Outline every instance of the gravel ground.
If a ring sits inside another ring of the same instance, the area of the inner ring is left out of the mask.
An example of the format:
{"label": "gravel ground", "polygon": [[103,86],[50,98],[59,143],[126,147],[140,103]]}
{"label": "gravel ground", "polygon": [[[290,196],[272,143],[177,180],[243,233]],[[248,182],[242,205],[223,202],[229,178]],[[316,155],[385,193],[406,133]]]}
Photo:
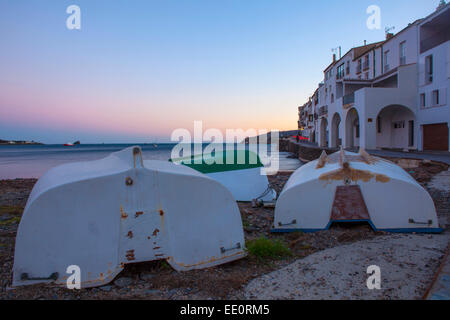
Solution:
{"label": "gravel ground", "polygon": [[[261,236],[282,241],[291,249],[292,256],[277,260],[262,261],[251,255],[244,259],[210,269],[179,273],[174,271],[163,261],[127,265],[122,273],[111,283],[102,287],[75,291],[42,285],[10,289],[15,240],[18,224],[29,194],[36,181],[35,179],[0,180],[0,299],[174,299],[213,299],[242,298],[245,286],[251,281],[295,263],[299,263],[298,259],[312,256],[333,248],[339,249],[344,245],[368,241],[379,241],[390,248],[390,242],[402,238],[398,236],[375,232],[366,225],[337,225],[329,230],[312,234],[295,233],[291,234],[271,234],[270,229],[273,222],[273,208],[252,208],[251,204],[243,203],[239,204],[247,241]],[[445,174],[438,174],[448,170],[448,166],[432,163],[418,162],[416,168],[409,163],[406,170],[429,191],[436,205],[439,217],[444,223],[444,227],[449,228],[449,191],[436,188],[435,182],[447,179]],[[423,277],[413,279],[421,289],[420,281],[425,281],[435,273],[436,264],[431,259],[439,259],[440,249],[433,250],[423,249],[430,259],[428,267],[418,264],[418,268],[423,269]],[[283,173],[269,178],[275,189],[279,192],[289,178],[290,173]],[[315,266],[320,272],[332,274],[333,269],[329,270],[320,262]],[[434,236],[426,241],[436,241],[436,246],[441,247],[440,236]],[[399,278],[409,279],[409,272],[398,272]],[[385,296],[396,299],[397,294],[390,294],[385,290]],[[419,296],[410,292],[408,298],[415,298]],[[350,298],[360,298],[354,293],[349,293]],[[328,274],[324,281],[334,281]],[[341,297],[333,292],[333,298]],[[438,180],[431,181],[437,174]],[[398,256],[395,250],[393,257]],[[415,239],[421,236],[411,236]],[[330,298],[324,294],[323,298]],[[433,188],[428,187],[429,182]]]}
{"label": "gravel ground", "polygon": [[[250,282],[243,291],[242,296],[246,299],[261,299],[265,300],[280,299],[312,300],[321,299],[331,299],[335,300],[348,299],[421,299],[433,277],[433,271],[439,267],[440,260],[445,253],[449,240],[449,234],[442,235],[401,235],[377,238],[325,250],[301,259],[286,267],[263,276]],[[366,283],[368,277],[367,268],[372,265],[380,266],[381,273],[381,290],[368,290]]]}

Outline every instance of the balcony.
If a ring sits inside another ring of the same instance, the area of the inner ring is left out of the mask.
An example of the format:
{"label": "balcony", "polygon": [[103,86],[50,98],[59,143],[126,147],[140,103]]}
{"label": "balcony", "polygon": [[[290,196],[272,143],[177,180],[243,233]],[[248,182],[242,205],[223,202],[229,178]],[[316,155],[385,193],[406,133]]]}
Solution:
{"label": "balcony", "polygon": [[369,62],[364,62],[363,67],[363,69],[364,71],[368,70],[370,65]]}
{"label": "balcony", "polygon": [[353,91],[353,93],[345,95],[342,100],[344,110],[345,109],[346,109],[353,105],[355,101],[355,94]]}
{"label": "balcony", "polygon": [[421,54],[438,46],[450,40],[450,33],[448,32],[449,26],[448,21],[450,21],[450,10],[446,9],[448,10],[444,10],[430,21],[421,26],[420,31],[420,52]]}
{"label": "balcony", "polygon": [[328,113],[328,106],[323,106],[319,108],[319,117],[322,116],[327,115]]}
{"label": "balcony", "polygon": [[360,64],[358,64],[356,70],[356,74],[360,74],[362,71],[362,65]]}

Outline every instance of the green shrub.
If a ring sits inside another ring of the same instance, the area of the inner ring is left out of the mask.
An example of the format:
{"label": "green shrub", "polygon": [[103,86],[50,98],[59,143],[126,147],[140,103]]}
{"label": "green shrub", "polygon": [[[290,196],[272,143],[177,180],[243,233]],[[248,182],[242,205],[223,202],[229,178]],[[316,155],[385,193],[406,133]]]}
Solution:
{"label": "green shrub", "polygon": [[4,226],[14,224],[19,224],[21,219],[20,217],[14,217],[12,218],[4,221],[0,221],[0,226]]}
{"label": "green shrub", "polygon": [[264,237],[260,237],[262,238],[247,241],[246,244],[247,249],[250,255],[255,257],[261,260],[270,259],[281,259],[292,255],[291,251],[285,244],[285,243],[279,240],[271,240]]}

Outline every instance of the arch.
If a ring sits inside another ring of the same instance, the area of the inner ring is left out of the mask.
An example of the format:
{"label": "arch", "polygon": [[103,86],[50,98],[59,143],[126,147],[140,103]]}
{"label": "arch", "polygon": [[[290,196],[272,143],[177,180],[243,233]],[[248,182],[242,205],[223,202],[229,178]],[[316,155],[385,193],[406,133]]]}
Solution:
{"label": "arch", "polygon": [[336,112],[333,116],[331,124],[331,147],[335,148],[340,147],[342,143],[342,139],[340,137],[340,130],[341,116]]}
{"label": "arch", "polygon": [[360,143],[360,127],[359,116],[358,112],[355,108],[351,108],[347,113],[345,125],[345,129],[346,145],[345,147],[350,148],[354,148],[359,147]]}
{"label": "arch", "polygon": [[320,146],[323,147],[328,147],[328,121],[326,117],[324,117],[321,119],[320,126]]}
{"label": "arch", "polygon": [[390,105],[381,109],[376,118],[376,148],[399,149],[417,149],[417,134],[418,130],[415,113],[408,107],[401,105]]}

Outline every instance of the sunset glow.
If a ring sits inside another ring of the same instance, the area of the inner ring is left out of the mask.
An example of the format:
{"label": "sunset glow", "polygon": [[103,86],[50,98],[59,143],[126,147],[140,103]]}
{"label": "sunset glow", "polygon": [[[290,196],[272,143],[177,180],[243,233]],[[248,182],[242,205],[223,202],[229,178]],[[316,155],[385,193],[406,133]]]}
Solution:
{"label": "sunset glow", "polygon": [[[202,120],[205,127],[223,130],[228,128],[293,130],[297,127],[298,113],[297,106],[306,100],[323,77],[321,71],[331,59],[331,48],[341,45],[344,51],[354,45],[354,39],[374,41],[384,38],[384,27],[395,25],[398,31],[416,17],[421,17],[435,9],[435,2],[427,0],[420,0],[413,6],[408,6],[409,1],[377,1],[383,12],[382,30],[369,30],[365,27],[366,9],[373,1],[328,1],[322,2],[290,1],[133,1],[132,8],[127,1],[43,1],[1,1],[0,6],[0,30],[2,42],[0,53],[0,138],[60,143],[79,139],[87,143],[169,141],[171,132],[178,127],[192,130],[194,120]],[[82,10],[82,30],[67,30],[65,23],[67,17],[66,8],[75,2]],[[345,10],[345,15],[355,18],[333,23]],[[352,34],[346,41],[345,34]]]}

